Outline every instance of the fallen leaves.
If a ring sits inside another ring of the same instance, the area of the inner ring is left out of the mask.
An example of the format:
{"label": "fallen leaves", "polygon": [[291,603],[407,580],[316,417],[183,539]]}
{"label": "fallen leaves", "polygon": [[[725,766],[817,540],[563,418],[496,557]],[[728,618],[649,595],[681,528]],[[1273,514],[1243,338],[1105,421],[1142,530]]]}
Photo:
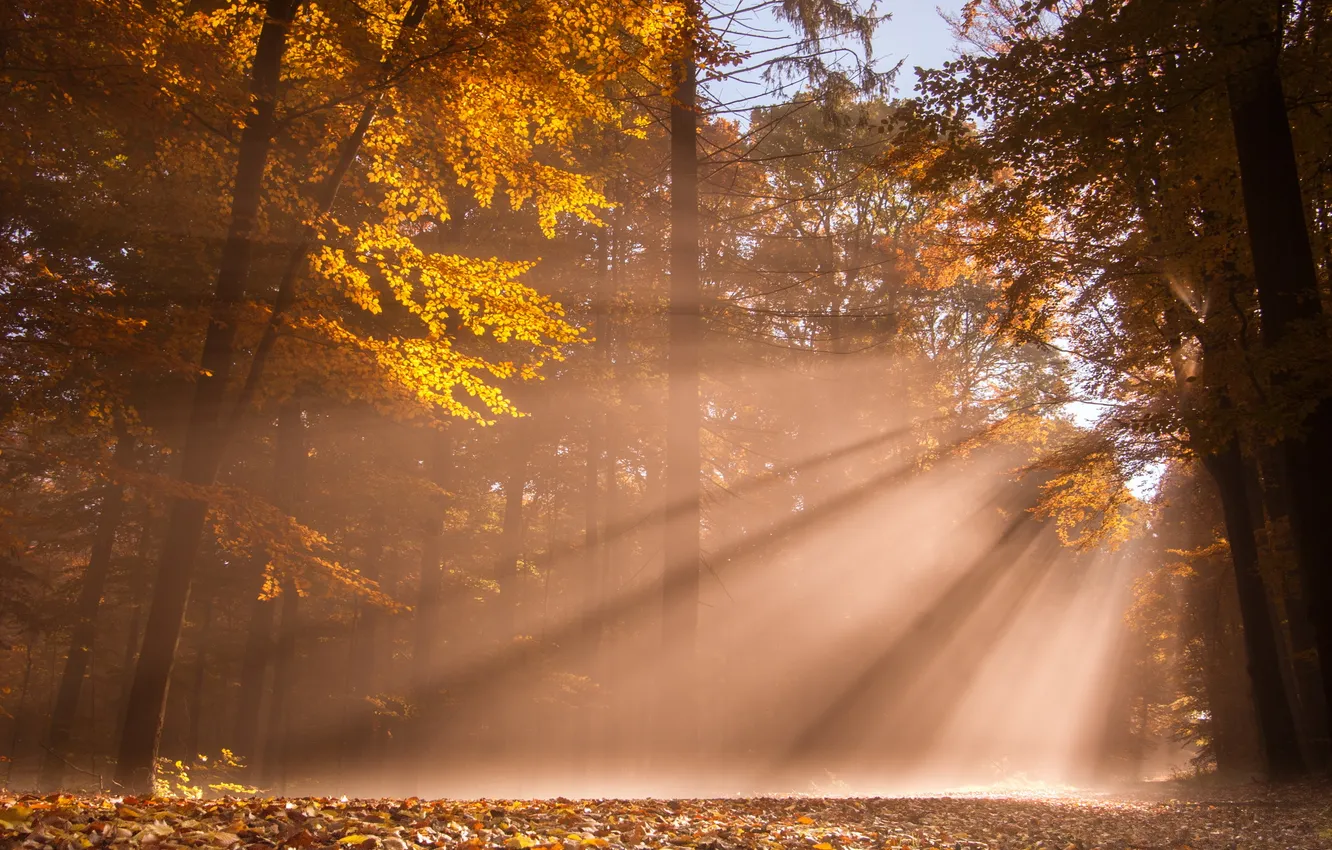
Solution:
{"label": "fallen leaves", "polygon": [[1251,848],[1332,848],[1332,800],[1325,786],[1264,792],[1257,787],[1187,799],[1163,799],[1160,793],[1126,797],[990,798],[984,796],[888,799],[764,798],[723,800],[551,801],[473,801],[277,799],[252,798],[212,800],[0,796],[0,847],[62,850],[216,848],[227,850],[677,850],[887,850],[891,848],[967,850],[1244,850]]}

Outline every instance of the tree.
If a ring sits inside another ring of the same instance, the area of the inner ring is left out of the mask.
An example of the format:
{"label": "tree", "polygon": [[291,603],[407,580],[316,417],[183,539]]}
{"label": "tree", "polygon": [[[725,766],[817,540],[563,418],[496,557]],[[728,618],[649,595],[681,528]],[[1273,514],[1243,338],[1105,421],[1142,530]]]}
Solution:
{"label": "tree", "polygon": [[[571,18],[545,6],[461,22],[426,13],[422,2],[364,20],[350,7],[313,12],[285,2],[267,4],[263,17],[228,7],[207,15],[175,6],[127,14],[111,44],[127,52],[132,83],[171,90],[166,102],[209,128],[209,112],[219,112],[225,127],[239,114],[241,131],[225,196],[229,225],[210,301],[211,316],[183,450],[181,480],[187,491],[175,499],[136,681],[118,771],[127,788],[147,789],[161,725],[170,671],[207,507],[197,489],[213,485],[232,426],[253,394],[276,331],[261,335],[238,408],[224,405],[230,372],[245,340],[238,334],[249,309],[244,301],[257,238],[292,227],[303,234],[280,276],[269,326],[304,327],[338,345],[357,344],[386,370],[425,384],[422,393],[460,414],[468,409],[444,397],[459,383],[501,411],[507,406],[473,371],[508,373],[518,367],[455,354],[440,323],[447,311],[458,314],[466,328],[542,346],[551,335],[561,343],[573,338],[548,305],[511,281],[526,267],[429,257],[411,244],[415,220],[447,217],[445,201],[428,184],[431,175],[408,168],[394,155],[406,142],[431,152],[432,167],[450,170],[485,204],[502,178],[515,206],[531,201],[546,229],[565,211],[588,217],[601,199],[578,176],[535,157],[537,146],[559,150],[582,121],[614,121],[615,105],[605,96],[603,82],[664,61],[675,16],[672,9],[587,8]],[[435,338],[429,345],[357,339],[294,294],[312,231],[325,242],[312,264],[330,285],[318,298],[350,298],[350,306],[380,309],[363,264],[377,270],[389,295],[404,300]],[[278,91],[287,59],[296,64],[316,61],[301,91]],[[338,184],[358,161],[358,192],[330,215]],[[204,161],[186,163],[213,174],[230,154],[204,146]],[[336,243],[348,232],[386,260],[346,252]],[[452,92],[453,111],[443,118],[431,107],[440,91]],[[393,118],[354,103],[391,103]],[[307,47],[321,46],[332,63],[320,67]],[[412,279],[423,274],[430,292],[411,295]],[[249,65],[248,83],[237,91],[235,68]],[[196,66],[216,73],[175,75],[175,68]],[[485,66],[484,85],[473,85],[472,69]],[[397,45],[383,58],[374,43]],[[387,82],[357,90],[365,79]],[[292,53],[291,28],[302,38]],[[308,202],[301,184],[315,183]],[[153,151],[160,158],[175,154],[170,148]],[[424,108],[430,120],[409,119]],[[274,146],[279,121],[285,133]],[[617,32],[610,42],[598,33]]]}
{"label": "tree", "polygon": [[[1025,226],[997,235],[994,244],[1008,243],[989,261],[1014,270],[1007,297],[1017,308],[1020,332],[1051,343],[1063,336],[1094,379],[1084,383],[1092,398],[1111,399],[1116,413],[1100,420],[1120,460],[1131,469],[1164,457],[1169,445],[1202,456],[1220,488],[1240,591],[1255,691],[1273,775],[1299,775],[1303,770],[1280,666],[1255,539],[1252,507],[1243,480],[1242,438],[1263,438],[1258,388],[1267,378],[1251,353],[1255,286],[1235,251],[1234,167],[1226,150],[1214,62],[1184,47],[1198,32],[1198,21],[1163,10],[1128,9],[1039,10],[1000,3],[974,4],[964,22],[984,51],[925,81],[943,132],[966,138],[944,105],[965,103],[994,122],[978,133],[973,153],[995,157],[980,168],[1001,170],[981,214],[994,222],[1005,209],[1021,213]],[[1143,42],[1156,45],[1150,60],[1136,55]],[[1115,115],[1114,132],[1100,123]]]}
{"label": "tree", "polygon": [[1332,474],[1332,399],[1323,388],[1306,389],[1310,373],[1327,365],[1317,353],[1326,348],[1321,293],[1306,222],[1296,152],[1287,112],[1279,62],[1286,13],[1282,4],[1218,2],[1212,10],[1211,33],[1222,65],[1242,187],[1249,246],[1261,312],[1263,341],[1278,361],[1271,376],[1274,392],[1295,392],[1281,401],[1300,411],[1279,435],[1290,488],[1291,520],[1310,617],[1317,636],[1325,705],[1332,705],[1332,541],[1332,498],[1322,484]]}

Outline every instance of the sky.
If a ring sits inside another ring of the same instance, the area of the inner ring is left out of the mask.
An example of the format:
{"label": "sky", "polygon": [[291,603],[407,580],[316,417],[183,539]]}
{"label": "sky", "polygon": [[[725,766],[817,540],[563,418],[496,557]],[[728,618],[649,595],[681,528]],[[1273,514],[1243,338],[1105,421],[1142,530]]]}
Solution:
{"label": "sky", "polygon": [[[937,67],[955,56],[954,39],[944,14],[957,15],[965,0],[882,0],[876,11],[892,16],[879,26],[873,41],[876,68],[885,70],[902,60],[901,73],[897,81],[897,95],[911,95],[916,83],[915,67]],[[725,38],[738,49],[753,53],[739,69],[730,67],[725,80],[704,81],[704,88],[715,100],[709,111],[720,114],[717,102],[725,104],[731,117],[743,123],[749,108],[771,104],[781,99],[753,68],[762,66],[763,61],[784,52],[795,37],[789,26],[776,23],[768,11],[745,16],[742,23],[725,27]],[[748,6],[743,0],[713,0],[708,5],[715,15],[714,21],[721,28],[721,16],[735,8]],[[792,95],[799,84],[794,82],[785,95]]]}
{"label": "sky", "polygon": [[891,19],[880,26],[874,40],[874,49],[879,60],[886,67],[900,60],[905,60],[898,83],[902,94],[907,93],[915,86],[914,67],[936,68],[955,57],[954,38],[947,23],[941,16],[941,12],[955,17],[960,11],[964,0],[945,0],[939,3],[932,0],[883,0],[881,11],[891,14]]}

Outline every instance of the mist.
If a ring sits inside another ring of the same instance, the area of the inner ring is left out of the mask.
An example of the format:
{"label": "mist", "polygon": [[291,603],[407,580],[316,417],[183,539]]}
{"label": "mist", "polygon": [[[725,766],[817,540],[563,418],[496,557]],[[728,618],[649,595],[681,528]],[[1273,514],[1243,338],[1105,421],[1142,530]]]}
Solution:
{"label": "mist", "polygon": [[[120,836],[101,816],[129,799],[427,798],[871,796],[1130,788],[1149,782],[1302,781],[1332,764],[1331,397],[1326,316],[1332,237],[1326,116],[1326,4],[969,3],[945,22],[957,59],[914,74],[875,51],[893,31],[887,8],[850,0],[751,3],[371,0],[142,3],[14,0],[0,24],[0,792],[101,794],[81,826]],[[501,812],[472,812],[508,850],[576,850],[553,833],[516,838]],[[255,804],[262,840],[293,841],[307,808]],[[65,830],[27,803],[0,807],[0,823]],[[476,828],[416,806],[452,839]]]}
{"label": "mist", "polygon": [[[392,741],[374,766],[352,764],[340,743],[350,733],[346,713],[307,708],[286,745],[307,793],[468,797],[698,797],[793,793],[887,795],[1007,785],[1026,788],[1088,786],[1112,778],[1105,753],[1126,636],[1123,625],[1135,563],[1123,553],[1077,550],[1061,541],[1053,524],[1034,515],[1043,481],[1011,447],[968,446],[969,434],[947,418],[916,422],[890,397],[844,393],[886,371],[882,356],[825,364],[814,356],[794,369],[733,366],[715,386],[742,386],[773,405],[756,412],[770,427],[746,438],[747,452],[706,469],[698,630],[692,647],[662,629],[660,518],[669,505],[624,511],[606,526],[591,555],[577,520],[543,510],[536,477],[525,484],[522,568],[496,595],[475,587],[453,587],[447,613],[441,611],[428,670],[414,664],[380,687],[409,693],[432,722]],[[649,472],[617,464],[619,500],[654,491]],[[568,454],[556,437],[547,447],[538,411],[522,435],[558,466]],[[721,447],[737,421],[718,412],[704,426]],[[466,580],[466,554],[445,554],[448,583]],[[494,629],[494,608],[512,604],[512,637]],[[929,452],[920,450],[921,434],[931,426],[943,436]],[[577,390],[551,405],[579,407],[588,403]],[[531,452],[530,471],[548,462]]]}

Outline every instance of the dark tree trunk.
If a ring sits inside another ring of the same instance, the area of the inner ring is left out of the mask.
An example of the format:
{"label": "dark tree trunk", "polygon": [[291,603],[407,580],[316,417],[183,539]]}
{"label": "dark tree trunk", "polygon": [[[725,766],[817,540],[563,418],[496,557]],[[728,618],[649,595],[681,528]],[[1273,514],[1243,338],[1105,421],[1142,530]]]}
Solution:
{"label": "dark tree trunk", "polygon": [[664,541],[662,647],[669,666],[658,705],[661,740],[667,754],[686,757],[696,749],[698,733],[697,702],[694,678],[698,622],[698,601],[701,560],[700,543],[700,362],[702,335],[698,193],[697,112],[697,67],[692,55],[677,68],[679,79],[671,109],[671,190],[670,299]]}
{"label": "dark tree trunk", "polygon": [[121,686],[117,701],[116,723],[122,722],[127,708],[129,695],[132,686],[133,672],[140,644],[140,635],[142,616],[142,606],[136,603],[131,608],[122,659]]}
{"label": "dark tree trunk", "polygon": [[[136,662],[141,642],[143,607],[140,597],[135,596],[132,603],[121,663],[119,686],[113,723],[119,726],[124,720],[132,687]],[[155,519],[151,502],[144,503],[135,557],[135,564],[146,571],[152,559],[152,549],[155,536],[153,530]]]}
{"label": "dark tree trunk", "polygon": [[1253,698],[1270,778],[1284,780],[1306,774],[1292,713],[1280,672],[1281,668],[1266,590],[1259,570],[1258,553],[1245,486],[1243,461],[1236,441],[1233,437],[1224,447],[1204,458],[1204,464],[1216,484],[1222,505],[1231,555],[1234,566]]}
{"label": "dark tree trunk", "polygon": [[13,717],[6,763],[5,788],[11,787],[13,767],[19,756],[18,750],[22,737],[23,721],[27,718],[33,666],[33,643],[36,638],[36,631],[31,631],[25,635],[24,652],[24,671],[21,681],[18,705]]}
{"label": "dark tree trunk", "polygon": [[202,605],[201,619],[197,641],[193,679],[188,700],[188,714],[189,718],[185,749],[185,757],[192,759],[202,754],[201,740],[202,720],[205,705],[204,694],[207,677],[209,656],[208,651],[212,637],[214,621],[213,612],[214,598],[210,595]]}
{"label": "dark tree trunk", "polygon": [[[1309,738],[1304,731],[1306,724],[1302,705],[1288,617],[1289,599],[1286,593],[1286,582],[1279,575],[1274,582],[1267,578],[1270,617],[1275,631],[1275,642],[1280,664],[1280,672],[1297,730],[1297,735],[1308,765]],[[1265,562],[1264,551],[1270,557],[1276,552],[1270,537],[1272,527],[1268,520],[1261,476],[1255,459],[1247,452],[1242,452],[1243,468],[1246,497],[1260,562]]]}
{"label": "dark tree trunk", "polygon": [[[77,716],[83,682],[88,669],[96,632],[98,614],[111,564],[116,534],[121,522],[124,504],[124,484],[113,479],[104,485],[95,535],[76,606],[70,649],[61,678],[56,702],[51,718],[40,783],[43,788],[55,791],[62,786],[71,733]],[[134,441],[122,424],[118,423],[113,462],[114,467],[126,467],[134,447]]]}
{"label": "dark tree trunk", "polygon": [[[1292,569],[1281,569],[1279,591],[1283,600],[1290,671],[1293,683],[1293,696],[1307,761],[1312,768],[1322,768],[1328,763],[1328,745],[1327,712],[1318,664],[1317,639],[1310,619],[1305,595],[1298,576]],[[1264,520],[1269,530],[1268,547],[1278,556],[1288,551],[1289,541],[1283,531],[1288,529],[1290,522],[1284,466],[1279,452],[1269,446],[1260,448],[1255,470],[1259,485],[1260,502],[1265,508]]]}
{"label": "dark tree trunk", "polygon": [[1200,568],[1202,576],[1195,586],[1192,608],[1196,611],[1197,634],[1203,642],[1202,679],[1210,720],[1209,732],[1217,771],[1224,776],[1239,777],[1261,769],[1261,746],[1257,737],[1256,720],[1246,665],[1247,653],[1243,644],[1243,627],[1239,611],[1233,562],[1210,557]]}
{"label": "dark tree trunk", "polygon": [[[224,242],[178,476],[183,482],[200,488],[213,485],[220,460],[223,436],[220,426],[223,399],[233,366],[236,330],[251,260],[253,232],[259,211],[263,183],[275,128],[275,110],[288,29],[300,0],[268,0],[250,75],[251,108],[240,139],[228,234]],[[143,642],[131,688],[120,745],[115,781],[126,793],[151,793],[171,673],[190,591],[198,547],[208,508],[203,500],[176,498],[172,502]]]}
{"label": "dark tree trunk", "polygon": [[[310,251],[318,240],[318,232],[312,220],[302,231],[290,250],[277,286],[269,320],[257,345],[230,419],[231,427],[236,427],[253,399],[286,315],[296,301],[296,284],[307,265]],[[325,216],[331,211],[342,182],[356,160],[368,131],[376,118],[383,91],[393,72],[392,63],[405,39],[419,24],[429,5],[429,0],[412,0],[405,13],[394,46],[382,64],[377,86],[371,90],[351,134],[340,146],[338,159],[312,195],[317,217]]]}
{"label": "dark tree trunk", "polygon": [[[1312,323],[1322,312],[1315,262],[1305,220],[1298,168],[1279,69],[1282,11],[1279,0],[1218,0],[1215,39],[1226,64],[1226,88],[1238,157],[1246,219],[1261,312],[1263,341],[1287,360],[1296,359],[1288,347],[1303,334],[1316,332]],[[1332,539],[1332,463],[1332,400],[1321,398],[1299,432],[1284,434],[1280,448],[1287,467],[1291,526],[1310,618],[1316,636],[1325,705],[1332,706]],[[1278,391],[1292,384],[1299,367],[1293,362],[1272,376]]]}

